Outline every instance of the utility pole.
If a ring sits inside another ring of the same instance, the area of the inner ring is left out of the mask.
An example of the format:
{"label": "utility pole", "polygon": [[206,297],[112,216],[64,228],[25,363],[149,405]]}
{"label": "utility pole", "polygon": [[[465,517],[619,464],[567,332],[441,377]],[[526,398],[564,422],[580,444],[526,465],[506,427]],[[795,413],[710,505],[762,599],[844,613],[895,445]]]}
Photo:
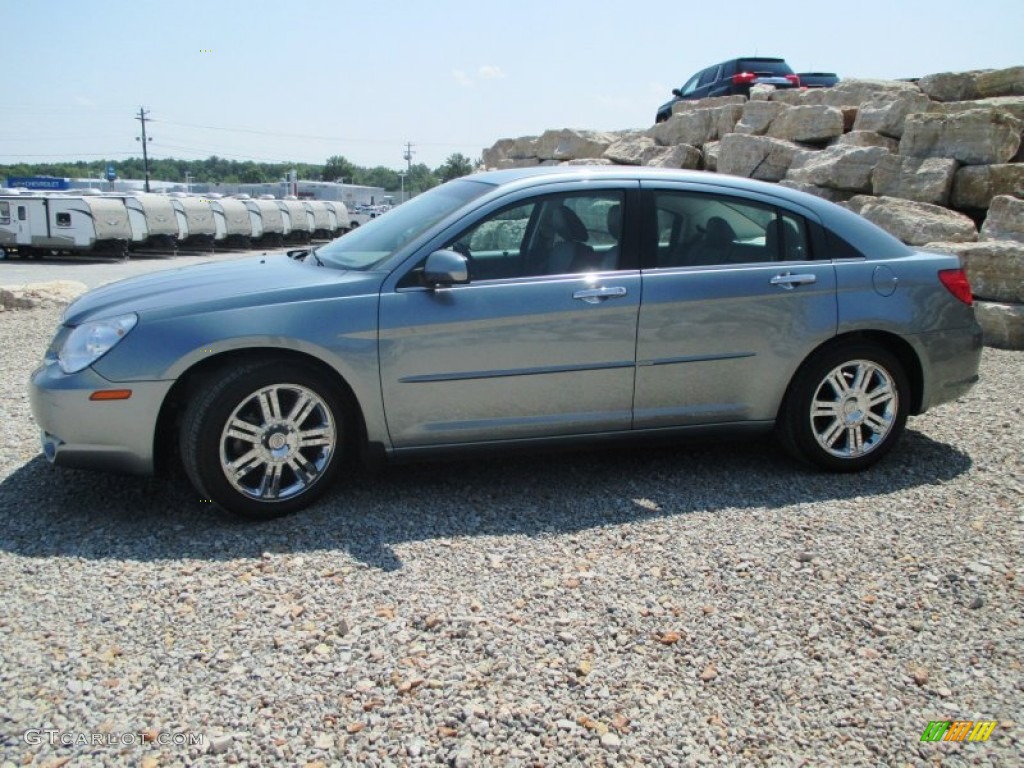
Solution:
{"label": "utility pole", "polygon": [[[145,174],[144,186],[146,193],[150,192],[150,174],[148,162],[147,141],[151,141],[152,138],[147,139],[146,130],[146,121],[147,111],[140,107],[139,116],[135,118],[141,122],[141,137],[144,165],[144,176]],[[135,140],[140,140],[138,136]]]}
{"label": "utility pole", "polygon": [[411,162],[412,158],[415,153],[412,149],[413,144],[412,146],[411,142],[407,142],[405,151],[403,157],[407,162],[407,172],[411,175]]}

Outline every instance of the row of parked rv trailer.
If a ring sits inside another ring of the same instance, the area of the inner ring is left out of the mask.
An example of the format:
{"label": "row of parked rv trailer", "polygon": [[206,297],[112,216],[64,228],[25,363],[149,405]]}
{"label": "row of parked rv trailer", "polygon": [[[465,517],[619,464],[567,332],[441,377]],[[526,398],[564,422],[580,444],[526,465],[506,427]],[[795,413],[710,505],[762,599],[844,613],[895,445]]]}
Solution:
{"label": "row of parked rv trailer", "polygon": [[312,239],[332,239],[359,225],[341,202],[265,197],[254,199],[244,194],[231,197],[144,193],[120,194],[93,192],[36,194],[0,189],[0,259],[16,255],[35,256],[89,252],[126,258],[131,250],[193,248],[212,249],[219,245],[226,247],[273,247],[288,243],[307,243]]}

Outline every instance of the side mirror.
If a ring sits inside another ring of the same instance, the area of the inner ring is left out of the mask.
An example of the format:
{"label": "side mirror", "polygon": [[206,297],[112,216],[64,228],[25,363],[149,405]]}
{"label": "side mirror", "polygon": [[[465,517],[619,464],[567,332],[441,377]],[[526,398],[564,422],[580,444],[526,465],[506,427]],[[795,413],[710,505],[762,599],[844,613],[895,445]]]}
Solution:
{"label": "side mirror", "polygon": [[682,96],[682,92],[677,88],[673,88],[671,92],[675,97],[681,98]]}
{"label": "side mirror", "polygon": [[444,249],[433,252],[428,256],[424,266],[423,277],[426,284],[433,287],[443,287],[455,284],[464,284],[469,282],[469,267],[467,257],[453,250]]}

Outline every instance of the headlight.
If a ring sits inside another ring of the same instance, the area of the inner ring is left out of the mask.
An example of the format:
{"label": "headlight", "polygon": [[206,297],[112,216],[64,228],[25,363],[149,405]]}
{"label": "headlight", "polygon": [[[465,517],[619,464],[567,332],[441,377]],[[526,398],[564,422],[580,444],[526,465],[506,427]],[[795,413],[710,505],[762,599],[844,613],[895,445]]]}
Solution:
{"label": "headlight", "polygon": [[117,344],[137,324],[138,316],[132,313],[113,318],[84,323],[73,330],[62,346],[58,354],[58,361],[61,368],[65,373],[75,373],[91,365]]}

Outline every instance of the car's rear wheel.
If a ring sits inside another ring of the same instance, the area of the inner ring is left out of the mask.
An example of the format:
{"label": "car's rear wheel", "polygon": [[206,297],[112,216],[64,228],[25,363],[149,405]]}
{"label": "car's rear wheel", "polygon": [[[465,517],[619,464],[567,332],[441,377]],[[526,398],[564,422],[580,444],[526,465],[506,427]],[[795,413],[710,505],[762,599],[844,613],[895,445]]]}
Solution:
{"label": "car's rear wheel", "polygon": [[223,371],[222,377],[197,392],[184,411],[180,436],[181,457],[188,476],[202,496],[229,511],[252,518],[267,519],[289,514],[308,506],[328,490],[342,463],[348,419],[334,386],[316,370],[282,361],[261,361]]}
{"label": "car's rear wheel", "polygon": [[885,349],[867,343],[846,343],[825,350],[807,361],[793,379],[777,424],[777,431],[784,446],[796,457],[824,469],[842,472],[863,470],[879,461],[895,444],[904,430],[909,402],[909,387],[906,374],[900,361]]}

